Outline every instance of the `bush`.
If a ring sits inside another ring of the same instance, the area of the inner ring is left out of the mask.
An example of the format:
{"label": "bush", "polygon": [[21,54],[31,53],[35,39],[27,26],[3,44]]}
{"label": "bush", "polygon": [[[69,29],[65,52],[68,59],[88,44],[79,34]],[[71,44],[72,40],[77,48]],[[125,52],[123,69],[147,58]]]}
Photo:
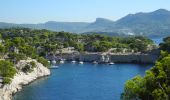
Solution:
{"label": "bush", "polygon": [[146,70],[146,75],[144,77],[138,76],[126,82],[125,85],[124,93],[122,95],[122,99],[125,100],[169,100],[170,96],[170,62],[170,55],[165,52],[163,53],[162,53],[161,57],[156,63],[154,67],[147,71]]}
{"label": "bush", "polygon": [[8,77],[13,78],[13,77],[16,73],[17,72],[12,63],[8,61],[1,60],[0,63],[0,74],[4,77]]}
{"label": "bush", "polygon": [[14,61],[14,63],[16,63],[21,60],[23,60],[27,58],[25,54],[20,54],[14,53],[10,53],[9,56],[12,61]]}
{"label": "bush", "polygon": [[37,60],[38,62],[43,64],[45,67],[49,67],[49,64],[47,60],[42,57],[38,57]]}
{"label": "bush", "polygon": [[33,68],[37,67],[36,66],[36,63],[33,61],[31,61],[30,64],[32,67]]}
{"label": "bush", "polygon": [[11,78],[7,77],[4,77],[3,80],[3,84],[10,84],[11,82]]}

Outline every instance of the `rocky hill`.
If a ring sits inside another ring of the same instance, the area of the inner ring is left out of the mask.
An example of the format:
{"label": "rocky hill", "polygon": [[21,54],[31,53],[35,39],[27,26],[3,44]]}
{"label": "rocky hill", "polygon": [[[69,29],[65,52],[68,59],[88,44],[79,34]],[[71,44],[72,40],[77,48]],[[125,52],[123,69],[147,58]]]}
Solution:
{"label": "rocky hill", "polygon": [[155,11],[146,13],[141,12],[134,14],[130,14],[116,21],[112,21],[104,18],[97,18],[95,22],[88,23],[86,22],[61,22],[49,21],[45,23],[35,24],[17,24],[0,22],[0,28],[19,27],[23,27],[37,29],[46,29],[54,31],[63,31],[77,33],[87,33],[100,32],[98,33],[105,32],[115,34],[121,34],[136,35],[155,36],[166,36],[170,34],[170,11],[164,9],[160,9]]}

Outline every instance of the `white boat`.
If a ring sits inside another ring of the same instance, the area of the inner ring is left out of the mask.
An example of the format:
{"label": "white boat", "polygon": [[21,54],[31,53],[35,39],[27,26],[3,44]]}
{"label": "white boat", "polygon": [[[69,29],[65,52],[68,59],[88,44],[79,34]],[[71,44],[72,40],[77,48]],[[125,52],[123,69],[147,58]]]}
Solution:
{"label": "white boat", "polygon": [[72,63],[76,63],[77,62],[73,60]]}
{"label": "white boat", "polygon": [[64,62],[64,60],[61,60],[60,63],[63,64]]}
{"label": "white boat", "polygon": [[54,66],[50,67],[50,69],[56,69],[60,67],[58,66]]}
{"label": "white boat", "polygon": [[85,62],[81,61],[80,60],[79,64],[83,64]]}
{"label": "white boat", "polygon": [[109,65],[112,65],[116,63],[110,62]]}
{"label": "white boat", "polygon": [[93,64],[97,64],[98,62],[97,61],[93,61]]}
{"label": "white boat", "polygon": [[52,64],[56,64],[56,61],[54,60],[53,59]]}

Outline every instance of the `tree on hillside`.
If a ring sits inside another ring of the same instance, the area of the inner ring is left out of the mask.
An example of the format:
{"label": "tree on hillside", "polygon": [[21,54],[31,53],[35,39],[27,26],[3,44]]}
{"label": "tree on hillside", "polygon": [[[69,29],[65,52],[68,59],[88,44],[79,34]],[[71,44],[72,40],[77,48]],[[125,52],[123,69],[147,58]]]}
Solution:
{"label": "tree on hillside", "polygon": [[164,53],[165,54],[164,52],[162,58],[157,61],[154,67],[147,71],[145,76],[144,77],[138,76],[134,78],[133,79],[126,82],[124,92],[122,95],[122,99],[125,100],[170,100],[170,54],[166,55],[165,57]]}

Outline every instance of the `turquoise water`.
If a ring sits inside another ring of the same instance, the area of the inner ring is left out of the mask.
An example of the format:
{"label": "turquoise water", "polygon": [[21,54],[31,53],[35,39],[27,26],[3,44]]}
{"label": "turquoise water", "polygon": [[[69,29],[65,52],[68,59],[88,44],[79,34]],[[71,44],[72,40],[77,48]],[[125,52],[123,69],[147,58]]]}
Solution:
{"label": "turquoise water", "polygon": [[132,78],[138,74],[143,75],[147,69],[151,68],[152,65],[148,65],[128,64],[118,64],[112,65],[100,64],[96,64],[96,65],[88,63],[84,63],[83,65],[77,64],[66,63],[59,66],[59,69],[53,69],[51,70],[52,74],[51,76],[43,78],[37,80],[25,87],[19,92],[14,96],[13,100],[120,100],[120,94],[121,94],[123,90],[124,84],[127,80]]}

